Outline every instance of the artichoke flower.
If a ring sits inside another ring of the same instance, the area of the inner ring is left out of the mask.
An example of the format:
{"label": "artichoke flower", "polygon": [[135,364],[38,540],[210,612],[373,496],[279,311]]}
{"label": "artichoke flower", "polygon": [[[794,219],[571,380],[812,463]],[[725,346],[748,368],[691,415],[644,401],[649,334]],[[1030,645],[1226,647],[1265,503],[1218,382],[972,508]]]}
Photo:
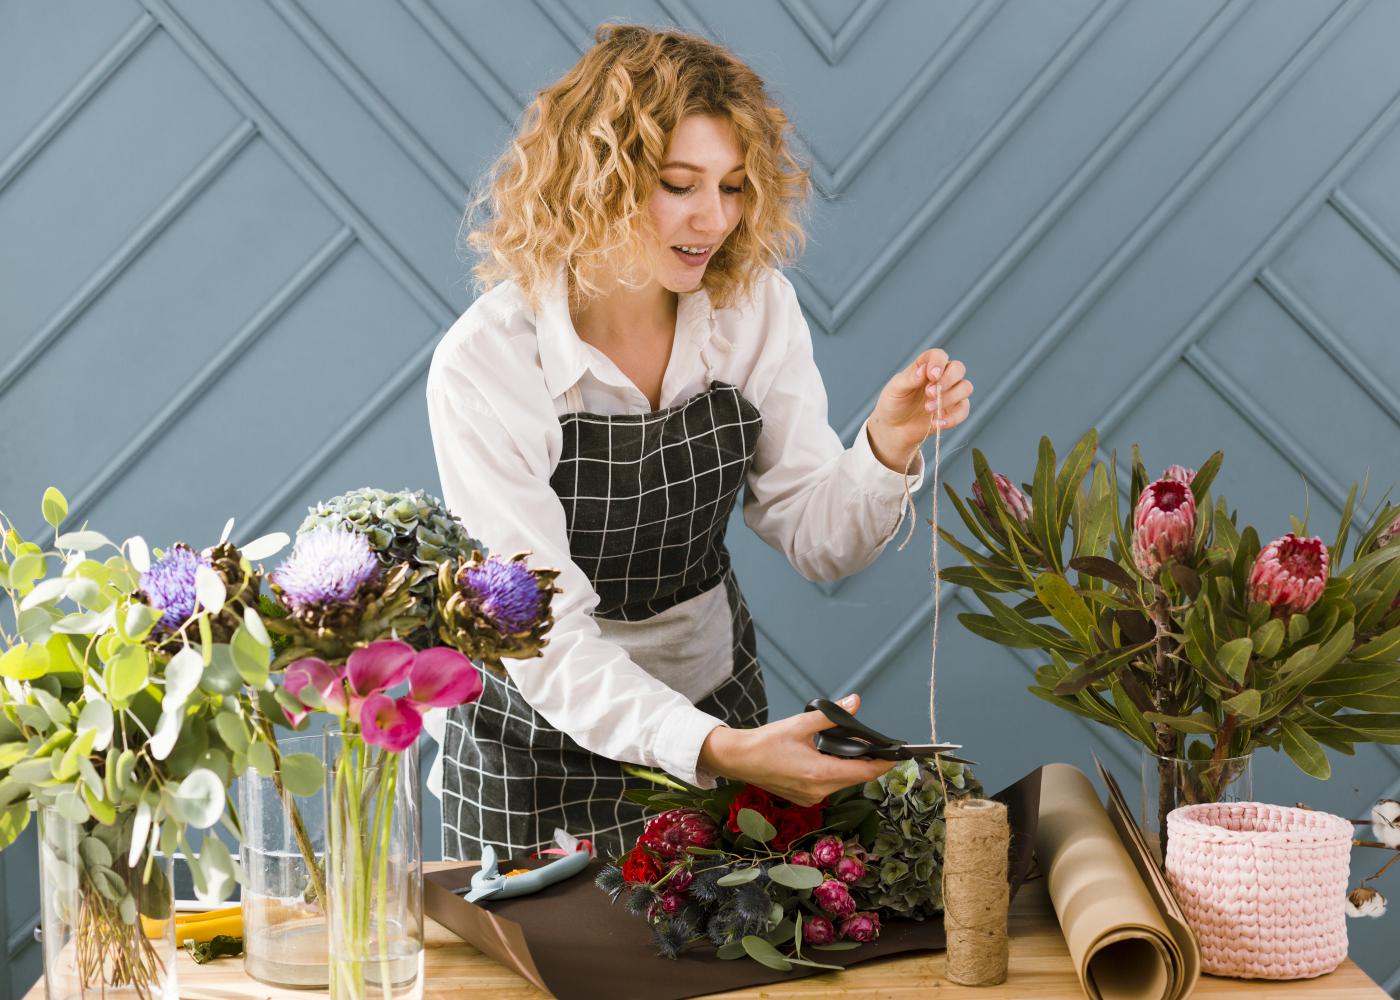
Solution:
{"label": "artichoke flower", "polygon": [[1250,602],[1263,601],[1269,604],[1275,617],[1305,612],[1321,597],[1329,575],[1329,552],[1323,540],[1317,537],[1301,538],[1291,532],[1266,545],[1258,556],[1250,573],[1248,592]]}
{"label": "artichoke flower", "polygon": [[343,661],[353,650],[384,638],[397,638],[424,627],[429,611],[412,588],[431,572],[405,562],[384,570],[365,536],[353,531],[330,527],[298,536],[291,554],[271,575],[271,588],[286,615],[266,618],[267,630],[286,639],[274,664],[274,669],[304,657],[319,657],[331,662]]}
{"label": "artichoke flower", "polygon": [[550,606],[559,570],[529,568],[526,563],[528,553],[520,553],[508,560],[484,556],[478,548],[465,560],[445,560],[437,570],[437,629],[440,639],[499,675],[504,675],[502,658],[523,659],[537,656],[548,642],[544,635],[554,624]]}
{"label": "artichoke flower", "polygon": [[297,532],[299,536],[323,527],[338,527],[353,530],[365,536],[385,570],[402,563],[408,563],[415,569],[428,569],[411,584],[415,597],[432,613],[435,595],[434,572],[441,561],[463,557],[475,550],[487,551],[483,544],[469,535],[462,523],[449,511],[440,499],[420,490],[394,493],[364,486],[311,507]]}
{"label": "artichoke flower", "polygon": [[[1029,528],[1032,515],[1032,507],[1029,498],[1003,474],[993,473],[992,477],[1000,498],[1010,517],[1023,528]],[[999,520],[992,511],[978,480],[972,483],[973,502],[994,528],[1000,533]]]}
{"label": "artichoke flower", "polygon": [[1132,545],[1134,563],[1147,579],[1155,580],[1164,562],[1170,558],[1181,559],[1191,551],[1196,525],[1196,509],[1194,497],[1189,486],[1177,480],[1164,478],[1156,481],[1144,488],[1135,506]]}
{"label": "artichoke flower", "polygon": [[145,571],[140,576],[135,598],[163,614],[150,631],[151,638],[165,644],[194,615],[197,605],[195,580],[198,567],[211,565],[209,558],[182,543],[176,543]]}

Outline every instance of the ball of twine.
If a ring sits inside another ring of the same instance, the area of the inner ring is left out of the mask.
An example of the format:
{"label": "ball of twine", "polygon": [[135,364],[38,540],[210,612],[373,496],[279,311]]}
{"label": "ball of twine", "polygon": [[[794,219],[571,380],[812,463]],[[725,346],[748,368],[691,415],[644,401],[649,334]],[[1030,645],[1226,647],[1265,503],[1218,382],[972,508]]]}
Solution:
{"label": "ball of twine", "polygon": [[943,875],[944,924],[947,944],[946,977],[952,983],[971,986],[989,986],[1003,983],[1007,977],[1009,888],[1008,879],[1010,835],[1007,808],[1002,803],[981,799],[963,799],[946,804],[946,841]]}

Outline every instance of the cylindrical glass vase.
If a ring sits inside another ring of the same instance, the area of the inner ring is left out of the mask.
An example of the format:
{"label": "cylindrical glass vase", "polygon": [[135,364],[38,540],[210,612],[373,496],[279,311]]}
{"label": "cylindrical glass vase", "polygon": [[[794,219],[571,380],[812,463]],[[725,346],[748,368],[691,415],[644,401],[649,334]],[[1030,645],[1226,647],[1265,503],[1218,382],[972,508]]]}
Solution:
{"label": "cylindrical glass vase", "polygon": [[92,818],[78,823],[52,806],[39,808],[41,923],[47,1000],[101,997],[105,1000],[172,1000],[178,996],[175,965],[176,953],[171,859],[139,848],[133,860],[131,849],[135,810],[120,811],[114,824],[106,827]]}
{"label": "cylindrical glass vase", "polygon": [[[239,805],[243,834],[240,855],[245,878],[242,894],[245,972],[265,984],[290,988],[325,989],[328,985],[328,932],[325,914],[325,862],[326,802],[325,785],[309,796],[296,796],[284,786],[279,772],[268,778],[250,769],[239,780]],[[320,733],[279,739],[279,759],[294,753],[310,753],[324,765],[324,738]]]}
{"label": "cylindrical glass vase", "polygon": [[1187,757],[1161,757],[1144,749],[1142,755],[1142,829],[1149,844],[1155,848],[1159,864],[1164,857],[1168,838],[1167,817],[1172,810],[1182,806],[1226,802],[1249,801],[1253,799],[1251,756],[1217,757],[1204,742],[1197,744],[1200,749],[1194,754],[1186,746]]}
{"label": "cylindrical glass vase", "polygon": [[423,938],[420,804],[417,749],[413,745],[398,754],[366,743],[359,735],[327,732],[326,758],[329,764],[328,889],[330,900],[330,995],[335,1000],[419,1000],[423,995]]}

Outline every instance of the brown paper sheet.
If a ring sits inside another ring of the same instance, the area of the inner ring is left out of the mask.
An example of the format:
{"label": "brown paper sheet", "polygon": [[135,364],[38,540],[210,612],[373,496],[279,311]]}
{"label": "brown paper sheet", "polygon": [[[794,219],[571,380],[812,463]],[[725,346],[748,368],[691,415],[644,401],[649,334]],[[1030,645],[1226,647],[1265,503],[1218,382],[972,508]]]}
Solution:
{"label": "brown paper sheet", "polygon": [[[653,947],[650,929],[644,919],[629,915],[592,884],[602,862],[594,861],[582,874],[529,896],[470,904],[451,890],[469,884],[476,862],[424,875],[424,907],[428,915],[497,961],[562,1000],[591,1000],[626,996],[632,1000],[670,1000],[803,977],[821,971],[795,966],[789,973],[771,970],[751,960],[719,961],[710,946],[693,947],[674,961],[657,956]],[[813,959],[841,966],[906,951],[941,950],[945,944],[941,920],[886,920],[878,940],[853,951],[811,952]],[[1040,768],[993,797],[1007,804],[1012,836],[1010,875],[1012,896],[1030,870],[1037,818],[1040,814]],[[538,860],[502,860],[502,870],[542,865]]]}
{"label": "brown paper sheet", "polygon": [[1035,848],[1073,962],[1086,993],[1094,1000],[1178,1000],[1190,993],[1199,977],[1200,959],[1198,946],[1111,777],[1099,764],[1099,773],[1109,788],[1108,809],[1100,801],[1087,776],[1068,764],[1054,764],[1043,767],[1041,804]]}

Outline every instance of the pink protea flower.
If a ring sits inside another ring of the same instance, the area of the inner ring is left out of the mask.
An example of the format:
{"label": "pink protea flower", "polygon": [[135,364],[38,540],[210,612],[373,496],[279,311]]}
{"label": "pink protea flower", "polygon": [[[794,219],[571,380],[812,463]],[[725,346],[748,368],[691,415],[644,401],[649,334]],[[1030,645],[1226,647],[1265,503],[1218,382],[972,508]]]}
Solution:
{"label": "pink protea flower", "polygon": [[1192,482],[1196,474],[1196,470],[1177,464],[1173,464],[1164,471],[1161,478],[1164,479],[1182,483],[1189,486]]}
{"label": "pink protea flower", "polygon": [[668,859],[680,858],[686,846],[711,847],[718,841],[719,832],[715,822],[705,813],[697,809],[678,808],[663,812],[648,822],[643,835],[659,854]]}
{"label": "pink protea flower", "polygon": [[841,858],[835,866],[834,873],[838,879],[847,884],[852,884],[858,881],[864,876],[866,869],[865,864],[858,858],[848,855]]}
{"label": "pink protea flower", "polygon": [[841,922],[840,929],[841,937],[847,940],[863,943],[875,940],[880,931],[880,920],[878,914],[872,911],[861,911],[850,916]]}
{"label": "pink protea flower", "polygon": [[1397,513],[1390,523],[1380,532],[1376,539],[1375,544],[1376,549],[1384,548],[1394,542],[1397,537],[1400,537],[1400,513]]}
{"label": "pink protea flower", "polygon": [[816,862],[816,866],[825,871],[833,870],[844,854],[844,845],[840,837],[826,836],[818,840],[812,849],[811,854]]}
{"label": "pink protea flower", "polygon": [[[1011,518],[1024,527],[1029,525],[1032,515],[1032,508],[1030,500],[1010,479],[998,473],[993,473],[992,477],[1002,502]],[[979,482],[975,481],[972,486],[973,502],[994,526],[998,523],[998,518],[993,514]]]}
{"label": "pink protea flower", "polygon": [[813,890],[813,897],[821,908],[831,915],[838,917],[850,916],[855,910],[855,903],[845,883],[834,879],[828,879]]}
{"label": "pink protea flower", "polygon": [[1172,479],[1160,479],[1144,488],[1135,507],[1132,545],[1134,561],[1140,571],[1150,579],[1156,579],[1163,563],[1169,558],[1180,559],[1190,552],[1196,525],[1196,509],[1193,495],[1187,485]]}
{"label": "pink protea flower", "polygon": [[787,863],[796,866],[804,866],[821,869],[812,853],[805,851],[798,851],[792,853],[787,860]]}
{"label": "pink protea flower", "polygon": [[1270,605],[1275,617],[1304,612],[1313,606],[1321,596],[1329,575],[1329,552],[1323,540],[1317,537],[1301,538],[1291,532],[1266,545],[1255,561],[1249,580],[1248,591],[1250,601],[1265,601]]}
{"label": "pink protea flower", "polygon": [[817,915],[808,915],[804,917],[802,930],[804,943],[810,945],[824,945],[833,943],[836,937],[835,929],[828,918]]}

